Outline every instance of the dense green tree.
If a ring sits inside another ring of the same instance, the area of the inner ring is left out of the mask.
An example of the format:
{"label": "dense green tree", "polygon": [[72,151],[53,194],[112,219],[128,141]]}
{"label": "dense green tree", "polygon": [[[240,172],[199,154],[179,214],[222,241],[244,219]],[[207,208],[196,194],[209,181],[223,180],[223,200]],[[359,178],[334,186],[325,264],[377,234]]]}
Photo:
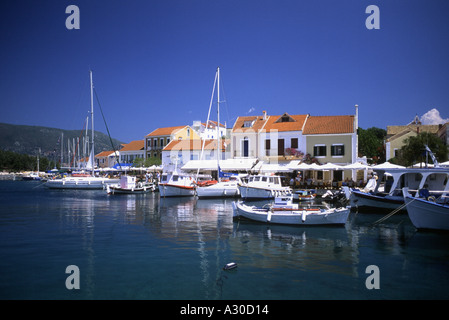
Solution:
{"label": "dense green tree", "polygon": [[358,130],[358,144],[359,156],[365,156],[369,159],[371,159],[370,162],[381,163],[385,161],[385,152],[384,141],[386,137],[386,130],[374,127],[366,129],[360,128]]}
{"label": "dense green tree", "polygon": [[[409,137],[404,141],[405,145],[400,149],[397,157],[392,161],[398,164],[406,166],[410,166],[416,163],[422,162],[426,162],[427,155],[425,146],[427,145],[435,156],[439,162],[447,161],[448,155],[448,148],[444,144],[438,137],[433,134],[427,132],[423,132],[416,136]],[[433,163],[433,162],[429,154],[427,159],[429,163]]]}

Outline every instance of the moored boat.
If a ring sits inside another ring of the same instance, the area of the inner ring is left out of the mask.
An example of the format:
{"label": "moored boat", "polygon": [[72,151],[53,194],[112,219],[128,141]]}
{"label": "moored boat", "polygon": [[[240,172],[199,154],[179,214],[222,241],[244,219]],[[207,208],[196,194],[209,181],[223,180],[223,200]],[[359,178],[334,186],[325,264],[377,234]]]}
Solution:
{"label": "moored boat", "polygon": [[370,180],[364,190],[351,190],[350,203],[351,207],[364,208],[369,208],[393,210],[404,204],[404,198],[402,194],[402,188],[407,187],[412,195],[415,194],[427,184],[432,195],[439,196],[444,188],[445,182],[449,177],[449,168],[437,167],[432,168],[408,168],[374,169],[378,176],[377,180],[374,178]]}
{"label": "moored boat", "polygon": [[345,224],[348,218],[350,211],[350,207],[333,208],[329,209],[315,208],[301,208],[296,204],[292,204],[292,196],[276,197],[273,205],[261,207],[250,206],[240,201],[238,202],[233,202],[234,218],[244,218],[260,222],[278,224],[303,225],[318,225],[341,224]]}
{"label": "moored boat", "polygon": [[310,201],[315,199],[316,197],[316,195],[315,190],[309,190],[306,189],[302,190],[294,190],[293,193],[293,198],[294,200],[303,201]]}
{"label": "moored boat", "polygon": [[154,185],[149,183],[141,183],[143,182],[136,183],[136,177],[132,176],[122,176],[119,184],[107,184],[106,189],[107,194],[141,194],[148,193],[154,190]]}
{"label": "moored boat", "polygon": [[240,195],[239,186],[241,182],[240,178],[237,175],[228,177],[227,179],[222,179],[218,182],[207,186],[197,186],[196,190],[198,198],[228,197],[237,197]]}
{"label": "moored boat", "polygon": [[426,199],[424,198],[414,197],[409,193],[407,188],[402,189],[406,208],[408,215],[414,226],[418,229],[426,229],[449,230],[449,204],[447,195],[448,191],[448,183],[445,188],[445,192],[438,200],[431,196]]}
{"label": "moored boat", "polygon": [[248,182],[243,184],[239,186],[240,194],[243,199],[272,199],[283,195],[287,195],[291,194],[291,188],[282,186],[281,181],[279,176],[271,175],[255,175],[249,177]]}
{"label": "moored boat", "polygon": [[108,184],[118,183],[119,179],[110,178],[104,177],[98,177],[94,176],[94,169],[95,163],[94,159],[95,155],[94,150],[94,121],[93,117],[94,113],[93,100],[93,90],[92,71],[90,71],[90,83],[91,105],[91,129],[92,137],[91,142],[92,146],[91,147],[90,154],[88,162],[86,166],[86,170],[91,170],[91,175],[81,174],[82,175],[76,174],[73,176],[50,179],[45,183],[45,186],[52,189],[102,189]]}
{"label": "moored boat", "polygon": [[195,196],[195,181],[193,177],[179,172],[175,170],[173,173],[163,173],[159,185],[159,189],[161,197],[170,197]]}

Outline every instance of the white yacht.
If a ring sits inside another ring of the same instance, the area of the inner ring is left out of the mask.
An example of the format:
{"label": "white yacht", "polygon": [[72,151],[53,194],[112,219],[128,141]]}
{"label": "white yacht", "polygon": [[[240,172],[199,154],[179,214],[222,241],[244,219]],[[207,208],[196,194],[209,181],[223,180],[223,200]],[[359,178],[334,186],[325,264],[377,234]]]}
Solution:
{"label": "white yacht", "polygon": [[200,187],[199,186],[196,188],[197,196],[200,198],[225,197],[239,197],[240,193],[239,187],[242,183],[240,178],[237,174],[226,179],[220,179],[220,181],[214,184],[208,186]]}
{"label": "white yacht", "polygon": [[94,132],[93,102],[93,90],[92,75],[92,71],[90,71],[90,80],[91,102],[92,141],[92,145],[88,163],[86,169],[91,170],[91,175],[86,175],[63,177],[61,178],[49,179],[45,184],[46,187],[54,189],[103,189],[106,184],[111,184],[118,183],[121,179],[112,179],[104,177],[98,177],[94,176]]}

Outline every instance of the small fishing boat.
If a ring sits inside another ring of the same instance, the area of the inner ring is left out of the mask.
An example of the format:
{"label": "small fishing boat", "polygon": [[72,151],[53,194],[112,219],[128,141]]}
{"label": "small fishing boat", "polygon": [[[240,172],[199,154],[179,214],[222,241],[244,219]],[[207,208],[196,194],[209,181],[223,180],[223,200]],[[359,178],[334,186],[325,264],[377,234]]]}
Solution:
{"label": "small fishing boat", "polygon": [[294,190],[293,194],[293,198],[294,200],[303,201],[310,201],[315,199],[316,197],[316,195],[315,190],[299,189],[301,190]]}
{"label": "small fishing boat", "polygon": [[249,206],[240,201],[238,202],[233,202],[234,218],[241,218],[241,217],[255,221],[268,223],[279,224],[304,225],[317,225],[340,224],[345,224],[348,218],[350,211],[350,207],[333,208],[329,209],[315,208],[304,208],[300,207],[296,204],[292,203],[292,195],[286,196],[276,197],[273,205],[261,207]]}
{"label": "small fishing boat", "polygon": [[194,178],[192,176],[179,172],[175,169],[174,173],[163,173],[159,185],[159,189],[161,197],[169,197],[190,196],[194,196],[196,187]]}
{"label": "small fishing boat", "polygon": [[435,197],[431,196],[426,199],[412,196],[408,191],[408,188],[403,188],[403,193],[405,204],[409,218],[417,229],[449,230],[449,205],[447,195],[449,184],[448,182],[445,192],[439,199],[435,199]]}
{"label": "small fishing boat", "polygon": [[272,176],[264,175],[255,175],[249,177],[248,182],[239,186],[240,194],[243,199],[271,199],[275,198],[279,196],[287,195],[291,195],[291,188],[282,186],[281,181],[279,176],[271,175]]}
{"label": "small fishing boat", "polygon": [[136,177],[130,176],[122,176],[119,184],[106,184],[106,190],[107,194],[141,194],[148,193],[155,190],[153,184],[143,183],[136,183]]}

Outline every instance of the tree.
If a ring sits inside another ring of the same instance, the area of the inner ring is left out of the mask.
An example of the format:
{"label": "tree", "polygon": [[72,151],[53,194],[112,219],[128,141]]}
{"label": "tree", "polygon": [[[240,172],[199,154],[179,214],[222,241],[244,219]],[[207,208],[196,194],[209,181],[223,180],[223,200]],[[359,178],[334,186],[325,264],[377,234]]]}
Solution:
{"label": "tree", "polygon": [[380,163],[385,162],[385,152],[384,141],[386,137],[386,130],[380,128],[372,127],[365,130],[366,129],[358,128],[358,142],[359,156],[365,156],[370,159],[375,163]]}
{"label": "tree", "polygon": [[[399,151],[398,155],[395,160],[396,163],[406,166],[410,166],[418,162],[426,162],[426,150],[425,145],[427,145],[435,156],[439,162],[447,161],[448,155],[448,148],[444,144],[438,137],[433,134],[427,132],[423,132],[416,136],[410,137],[404,140],[405,144]],[[432,160],[429,155],[427,159],[429,163],[432,163]]]}

